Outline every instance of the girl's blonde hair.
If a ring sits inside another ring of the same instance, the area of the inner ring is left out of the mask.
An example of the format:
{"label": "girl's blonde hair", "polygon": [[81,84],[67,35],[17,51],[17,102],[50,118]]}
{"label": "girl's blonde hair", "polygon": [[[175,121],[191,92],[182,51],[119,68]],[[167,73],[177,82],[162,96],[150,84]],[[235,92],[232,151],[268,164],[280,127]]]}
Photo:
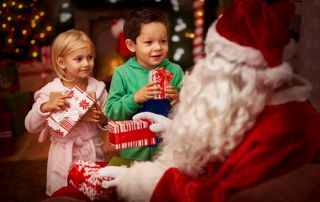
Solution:
{"label": "girl's blonde hair", "polygon": [[59,34],[54,40],[52,46],[52,60],[54,69],[56,73],[61,79],[66,80],[65,76],[65,71],[61,68],[57,62],[58,58],[59,57],[63,57],[69,54],[74,51],[83,48],[88,47],[92,48],[93,56],[95,56],[95,48],[93,43],[89,37],[83,32],[79,30],[72,29],[67,31],[66,31]]}

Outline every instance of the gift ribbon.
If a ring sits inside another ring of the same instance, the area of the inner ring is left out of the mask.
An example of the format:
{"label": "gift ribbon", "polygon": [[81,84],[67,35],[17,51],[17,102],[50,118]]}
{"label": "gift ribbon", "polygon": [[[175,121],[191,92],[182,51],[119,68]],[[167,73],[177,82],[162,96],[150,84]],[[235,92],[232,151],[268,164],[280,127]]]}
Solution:
{"label": "gift ribbon", "polygon": [[52,118],[58,123],[62,122],[63,120],[67,118],[75,122],[79,120],[80,114],[79,116],[79,111],[77,109],[73,108],[69,108],[69,109],[62,112],[52,114]]}

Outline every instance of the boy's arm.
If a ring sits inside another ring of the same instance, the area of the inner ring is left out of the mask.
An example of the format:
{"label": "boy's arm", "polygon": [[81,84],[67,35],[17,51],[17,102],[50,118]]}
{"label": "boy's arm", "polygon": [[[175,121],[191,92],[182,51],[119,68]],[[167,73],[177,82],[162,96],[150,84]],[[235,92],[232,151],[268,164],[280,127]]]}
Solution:
{"label": "boy's arm", "polygon": [[142,107],[142,104],[138,104],[134,101],[133,94],[128,94],[126,91],[125,82],[118,71],[116,69],[113,74],[113,75],[110,87],[109,94],[106,107],[106,113],[108,117],[112,120],[125,120],[131,118],[132,115],[137,112],[138,109]]}

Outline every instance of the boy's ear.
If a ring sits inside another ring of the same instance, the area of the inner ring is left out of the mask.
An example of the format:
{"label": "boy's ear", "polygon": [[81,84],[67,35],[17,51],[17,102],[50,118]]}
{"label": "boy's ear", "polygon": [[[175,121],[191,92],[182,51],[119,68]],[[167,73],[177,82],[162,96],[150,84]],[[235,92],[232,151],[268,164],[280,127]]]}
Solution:
{"label": "boy's ear", "polygon": [[125,42],[126,46],[130,52],[135,52],[135,43],[130,39],[126,39]]}
{"label": "boy's ear", "polygon": [[61,67],[59,68],[65,69],[65,66],[63,58],[60,56],[58,56],[56,60],[57,60],[57,64]]}

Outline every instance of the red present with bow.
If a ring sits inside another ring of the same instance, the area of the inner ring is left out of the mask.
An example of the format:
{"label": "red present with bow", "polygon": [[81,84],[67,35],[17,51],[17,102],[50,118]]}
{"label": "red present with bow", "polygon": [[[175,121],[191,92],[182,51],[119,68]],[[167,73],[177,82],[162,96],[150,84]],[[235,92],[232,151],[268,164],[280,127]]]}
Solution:
{"label": "red present with bow", "polygon": [[73,97],[66,99],[69,103],[69,107],[66,109],[62,111],[58,111],[52,112],[46,120],[46,124],[50,127],[59,135],[63,137],[65,137],[71,130],[76,124],[87,112],[93,105],[95,101],[91,96],[76,86],[66,93],[71,96]]}
{"label": "red present with bow", "polygon": [[152,145],[156,145],[156,136],[154,132],[150,131],[149,127],[152,122],[152,121],[144,119],[142,120],[137,120],[115,121],[109,121],[108,124],[109,138],[109,142],[114,148],[119,149],[137,147]]}
{"label": "red present with bow", "polygon": [[102,201],[107,199],[111,196],[109,196],[110,191],[109,190],[102,187],[102,182],[111,180],[112,178],[99,175],[99,169],[104,167],[108,165],[107,164],[103,162],[88,162],[80,160],[78,160],[69,172],[68,177],[68,184],[73,186],[74,187],[86,196],[91,200],[93,201],[97,200],[98,201]]}
{"label": "red present with bow", "polygon": [[163,99],[167,98],[165,91],[166,86],[168,86],[173,77],[173,74],[167,70],[164,69],[164,67],[160,67],[160,68],[155,69],[151,71],[150,70],[149,76],[149,80],[152,81],[157,81],[157,86],[161,87],[161,93],[156,95],[154,95],[154,99]]}

